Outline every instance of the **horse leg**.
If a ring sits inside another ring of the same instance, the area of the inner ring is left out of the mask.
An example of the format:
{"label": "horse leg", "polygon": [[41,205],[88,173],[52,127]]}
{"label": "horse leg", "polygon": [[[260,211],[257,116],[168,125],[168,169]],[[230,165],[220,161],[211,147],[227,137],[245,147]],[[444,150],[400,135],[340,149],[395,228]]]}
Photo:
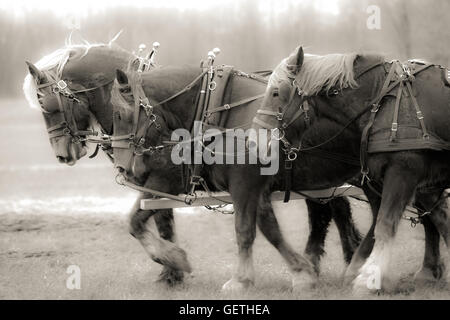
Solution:
{"label": "horse leg", "polygon": [[348,199],[344,197],[339,197],[341,198],[336,198],[330,201],[329,205],[331,209],[333,219],[335,222],[340,236],[345,262],[349,264],[355,251],[361,243],[361,234],[356,228],[353,221],[351,208]]}
{"label": "horse leg", "polygon": [[[270,201],[270,191],[266,191],[261,194],[260,200],[258,203],[257,222],[260,230],[267,239],[280,253],[288,265],[291,271],[292,278],[293,292],[299,292],[309,289],[317,282],[317,275],[315,274],[314,267],[307,259],[293,250],[283,237],[277,220]],[[316,214],[320,214],[317,211]]]}
{"label": "horse leg", "polygon": [[[174,227],[174,218],[172,209],[168,209],[164,210],[156,210],[154,217],[155,223],[161,238],[175,243],[176,239]],[[172,286],[182,283],[184,276],[183,271],[172,268],[164,265],[162,270],[159,276],[158,281],[166,284]]]}
{"label": "horse leg", "polygon": [[391,260],[394,238],[398,228],[398,224],[401,218],[403,212],[410,199],[413,197],[415,189],[419,181],[418,177],[414,175],[414,172],[418,172],[419,170],[414,171],[409,168],[405,170],[400,166],[392,166],[386,169],[382,198],[375,229],[375,244],[371,254],[361,269],[359,274],[354,283],[354,290],[364,292],[381,289],[391,290],[393,282],[392,279]]}
{"label": "horse leg", "polygon": [[422,218],[422,223],[424,227],[425,235],[425,253],[422,267],[418,270],[414,276],[415,280],[419,282],[428,281],[435,281],[441,279],[445,269],[445,265],[441,259],[439,247],[440,237],[439,233],[437,229],[434,225],[429,216],[427,216]]}
{"label": "horse leg", "polygon": [[[442,260],[440,254],[440,234],[444,238],[447,248],[449,247],[450,237],[449,229],[450,227],[450,220],[447,214],[448,209],[446,201],[441,201],[431,212],[431,214],[423,217],[422,222],[424,226],[425,234],[425,254],[423,264],[420,270],[415,275],[415,279],[421,281],[435,281],[445,277],[445,264]],[[425,210],[434,206],[436,202],[440,199],[442,192],[432,194],[428,193],[418,193],[416,196],[416,205]]]}
{"label": "horse leg", "polygon": [[319,204],[315,202],[310,200],[306,200],[306,203],[308,211],[308,216],[310,231],[307,243],[304,254],[307,256],[314,266],[314,270],[318,276],[320,272],[320,261],[321,257],[324,253],[324,248],[325,240],[329,225],[331,221],[332,217],[332,211],[329,204]]}
{"label": "horse leg", "polygon": [[366,235],[354,254],[351,261],[344,274],[343,279],[343,283],[346,285],[350,284],[356,277],[358,274],[359,270],[363,265],[371,253],[375,242],[374,233],[378,212],[381,202],[381,198],[371,189],[365,185],[360,188],[362,188],[369,202],[371,208],[372,216],[372,223]]}
{"label": "horse leg", "polygon": [[235,222],[235,230],[237,239],[238,251],[238,258],[239,260],[236,274],[222,286],[222,290],[230,292],[242,291],[254,284],[254,271],[252,251],[252,247],[256,234],[256,212],[257,194],[253,193],[248,195],[246,190],[242,188],[237,192],[230,192],[233,198],[235,212],[234,216]]}
{"label": "horse leg", "polygon": [[189,272],[191,272],[191,268],[187,258],[186,252],[173,243],[160,237],[157,230],[153,219],[149,219],[157,212],[153,210],[140,210],[140,200],[151,198],[149,195],[141,194],[136,201],[131,212],[129,225],[130,227],[130,232],[135,238],[139,240],[141,244],[152,259],[156,262],[173,269]]}

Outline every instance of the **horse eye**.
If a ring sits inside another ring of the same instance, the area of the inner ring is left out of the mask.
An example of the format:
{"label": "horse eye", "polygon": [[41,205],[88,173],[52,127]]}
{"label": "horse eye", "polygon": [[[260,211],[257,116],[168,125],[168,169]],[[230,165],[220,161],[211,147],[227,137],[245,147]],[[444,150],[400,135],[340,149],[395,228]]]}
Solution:
{"label": "horse eye", "polygon": [[123,93],[129,93],[130,91],[130,87],[122,87],[121,89],[120,87],[120,92]]}

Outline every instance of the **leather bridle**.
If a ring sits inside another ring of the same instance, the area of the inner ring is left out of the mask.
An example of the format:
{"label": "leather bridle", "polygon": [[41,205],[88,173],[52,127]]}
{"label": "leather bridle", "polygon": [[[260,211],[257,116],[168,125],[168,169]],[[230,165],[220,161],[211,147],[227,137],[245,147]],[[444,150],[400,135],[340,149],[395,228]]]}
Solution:
{"label": "leather bridle", "polygon": [[[284,146],[283,150],[289,159],[295,160],[297,156],[292,155],[302,151],[310,151],[319,148],[335,139],[347,129],[351,124],[369,110],[365,109],[346,124],[343,129],[338,132],[329,139],[317,145],[305,148],[301,148],[301,141],[298,148],[292,147],[291,143],[285,138],[285,130],[291,125],[300,117],[303,115],[307,128],[310,124],[310,118],[308,112],[310,110],[309,105],[309,101],[313,96],[305,93],[298,85],[295,79],[291,77],[292,83],[292,87],[289,100],[285,105],[279,107],[277,112],[259,109],[256,113],[276,117],[279,122],[279,126],[275,128],[271,125],[255,117],[253,122],[268,130],[272,130],[272,137],[282,142]],[[288,122],[283,122],[285,116],[288,110],[291,106],[296,93],[302,98],[298,109],[293,116]],[[357,79],[371,70],[383,64],[385,61],[378,61],[368,66],[355,75],[355,79]],[[380,93],[369,105],[370,107],[381,100],[384,95]],[[334,96],[338,95],[340,91],[334,88],[330,93],[326,92],[328,96]],[[275,136],[273,132],[277,133]]]}
{"label": "leather bridle", "polygon": [[[300,151],[300,147],[293,147],[292,143],[288,141],[285,135],[285,130],[289,128],[293,123],[303,115],[306,127],[309,127],[310,121],[309,110],[310,110],[308,101],[310,96],[306,95],[304,91],[299,88],[294,78],[293,80],[289,98],[287,103],[278,107],[278,112],[275,111],[259,109],[256,114],[275,117],[279,123],[278,127],[275,128],[266,122],[256,117],[252,121],[265,129],[271,130],[271,137],[283,143],[283,147],[282,148],[290,161],[297,159],[297,152]],[[286,123],[285,118],[287,113],[293,105],[293,101],[296,95],[296,94],[302,98],[298,106],[298,109],[292,117]]]}
{"label": "leather bridle", "polygon": [[77,122],[74,115],[74,111],[75,105],[81,103],[81,99],[77,96],[78,94],[93,91],[111,83],[113,81],[108,81],[92,88],[85,88],[78,90],[73,90],[69,88],[66,81],[60,78],[50,70],[40,71],[47,77],[47,82],[42,84],[37,84],[38,95],[44,96],[47,95],[40,90],[49,87],[51,88],[51,94],[56,96],[58,103],[58,110],[54,112],[47,111],[41,106],[42,111],[47,114],[60,113],[62,118],[60,122],[48,128],[47,129],[50,139],[65,136],[69,136],[72,138],[72,142],[79,143],[86,140],[86,136],[98,136],[103,134],[93,130],[79,130],[77,126]]}

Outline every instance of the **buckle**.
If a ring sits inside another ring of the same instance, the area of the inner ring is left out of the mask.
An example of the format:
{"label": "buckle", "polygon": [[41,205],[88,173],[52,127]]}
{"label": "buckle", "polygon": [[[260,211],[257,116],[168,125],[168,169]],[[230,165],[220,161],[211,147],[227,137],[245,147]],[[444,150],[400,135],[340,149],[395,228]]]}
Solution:
{"label": "buckle", "polygon": [[284,131],[279,129],[280,128],[275,128],[273,129],[272,130],[271,137],[274,139],[279,141],[283,139],[284,138],[285,132]]}
{"label": "buckle", "polygon": [[417,114],[417,118],[420,120],[424,119],[423,115],[421,111],[417,111],[416,114]]}
{"label": "buckle", "polygon": [[276,117],[278,121],[282,121],[283,119],[283,113],[279,112],[276,114]]}
{"label": "buckle", "polygon": [[371,112],[374,113],[378,112],[379,108],[380,108],[380,104],[378,103],[374,103],[372,106]]}
{"label": "buckle", "polygon": [[397,131],[398,129],[398,123],[394,123],[396,122],[392,123],[391,131]]}
{"label": "buckle", "polygon": [[67,88],[67,83],[63,80],[59,80],[56,84],[59,89],[59,90],[63,90]]}
{"label": "buckle", "polygon": [[229,104],[225,104],[224,107],[226,110],[232,109],[231,108]]}
{"label": "buckle", "polygon": [[193,185],[199,185],[203,179],[201,176],[200,176],[195,175],[191,176],[190,180],[190,184]]}

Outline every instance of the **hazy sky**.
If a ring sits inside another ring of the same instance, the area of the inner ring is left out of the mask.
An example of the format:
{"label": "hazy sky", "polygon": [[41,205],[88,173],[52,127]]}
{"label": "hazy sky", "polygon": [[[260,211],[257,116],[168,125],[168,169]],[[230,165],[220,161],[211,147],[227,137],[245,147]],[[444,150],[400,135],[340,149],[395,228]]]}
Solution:
{"label": "hazy sky", "polygon": [[[78,0],[74,1],[54,0],[0,0],[0,9],[6,10],[18,18],[25,16],[26,13],[33,10],[49,10],[62,17],[69,15],[84,16],[89,13],[99,12],[112,7],[123,6],[166,8],[176,8],[181,10],[188,9],[202,10],[220,6],[237,6],[247,0],[136,0],[123,2],[123,0]],[[275,13],[278,11],[285,11],[288,7],[288,3],[296,3],[309,2],[312,0],[258,0],[258,9],[263,13]],[[339,0],[314,0],[314,6],[317,10],[334,15],[339,14]]]}

